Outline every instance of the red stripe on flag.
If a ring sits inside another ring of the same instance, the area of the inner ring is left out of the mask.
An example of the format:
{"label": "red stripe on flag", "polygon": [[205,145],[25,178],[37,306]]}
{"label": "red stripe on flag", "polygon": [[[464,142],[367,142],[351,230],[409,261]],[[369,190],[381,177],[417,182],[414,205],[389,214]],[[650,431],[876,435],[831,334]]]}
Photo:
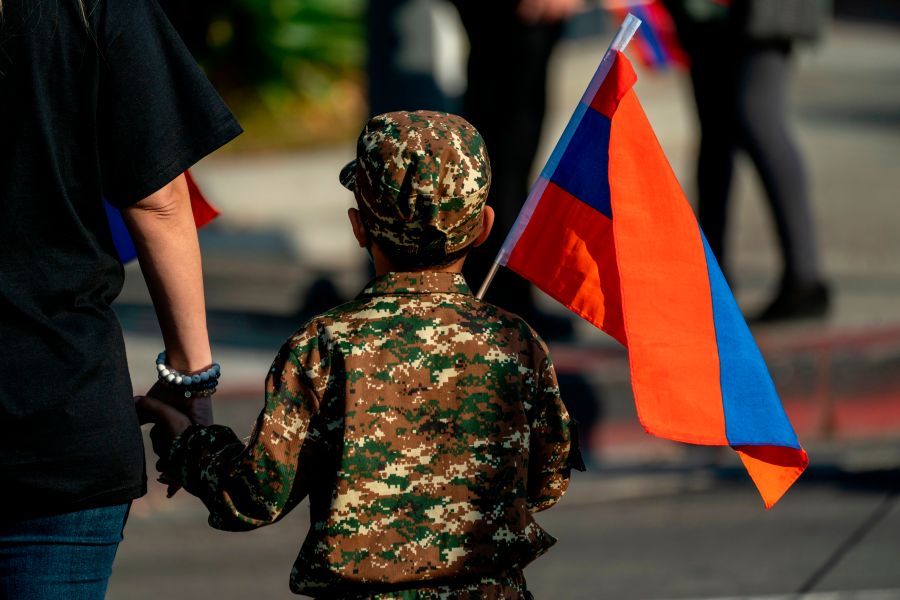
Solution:
{"label": "red stripe on flag", "polygon": [[625,336],[621,310],[620,288],[613,244],[611,221],[605,216],[550,181],[529,223],[510,255],[507,266],[529,280],[565,306],[624,344]]}
{"label": "red stripe on flag", "polygon": [[617,52],[616,60],[590,103],[591,108],[611,119],[615,113],[621,100],[637,81],[637,77],[629,61],[624,60],[621,52]]}
{"label": "red stripe on flag", "polygon": [[646,430],[655,435],[695,444],[727,445],[718,353],[709,278],[699,227],[635,94],[630,92],[623,97],[613,120],[610,137],[609,166],[614,232],[634,393],[639,417]]}

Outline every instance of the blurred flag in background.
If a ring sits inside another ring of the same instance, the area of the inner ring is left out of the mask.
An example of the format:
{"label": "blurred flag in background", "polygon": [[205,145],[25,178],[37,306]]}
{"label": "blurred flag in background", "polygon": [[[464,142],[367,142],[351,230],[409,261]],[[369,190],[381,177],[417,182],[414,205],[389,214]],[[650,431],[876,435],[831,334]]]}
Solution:
{"label": "blurred flag in background", "polygon": [[672,68],[685,68],[688,64],[688,58],[678,39],[673,21],[667,10],[659,0],[605,0],[602,5],[621,23],[629,13],[633,14],[643,22],[632,43],[640,62],[647,68],[661,70]]}

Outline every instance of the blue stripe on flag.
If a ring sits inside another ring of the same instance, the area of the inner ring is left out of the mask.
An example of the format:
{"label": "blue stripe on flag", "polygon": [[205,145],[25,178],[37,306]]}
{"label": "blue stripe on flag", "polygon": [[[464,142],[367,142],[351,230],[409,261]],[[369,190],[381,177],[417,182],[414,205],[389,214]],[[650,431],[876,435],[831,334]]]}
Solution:
{"label": "blue stripe on flag", "polygon": [[610,119],[592,109],[585,111],[576,130],[572,134],[563,154],[555,168],[555,172],[549,179],[575,197],[596,209],[607,217],[612,218],[608,169],[609,140],[611,123]]}
{"label": "blue stripe on flag", "polygon": [[714,323],[720,366],[720,377],[727,438],[730,445],[773,445],[799,449],[800,445],[784,411],[767,368],[710,248],[701,231],[710,282]]}
{"label": "blue stripe on flag", "polygon": [[567,148],[574,133],[579,126],[583,116],[589,108],[587,105],[579,103],[576,107],[571,118],[568,122],[553,151],[543,168],[540,175],[546,179],[551,180],[555,171]]}

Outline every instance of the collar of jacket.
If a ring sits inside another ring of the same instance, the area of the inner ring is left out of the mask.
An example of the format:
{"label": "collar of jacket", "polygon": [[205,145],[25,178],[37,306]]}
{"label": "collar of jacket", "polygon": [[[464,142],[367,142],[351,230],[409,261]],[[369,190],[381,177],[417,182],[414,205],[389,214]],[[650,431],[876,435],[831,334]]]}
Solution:
{"label": "collar of jacket", "polygon": [[383,295],[409,295],[443,293],[471,295],[471,291],[461,273],[454,273],[427,271],[419,272],[391,272],[375,278],[367,284],[360,297]]}

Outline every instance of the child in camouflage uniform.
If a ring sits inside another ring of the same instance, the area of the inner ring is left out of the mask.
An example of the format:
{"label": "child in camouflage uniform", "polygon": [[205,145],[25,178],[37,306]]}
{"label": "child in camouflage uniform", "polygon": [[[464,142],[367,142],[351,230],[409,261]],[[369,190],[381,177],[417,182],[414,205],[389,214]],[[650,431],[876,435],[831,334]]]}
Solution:
{"label": "child in camouflage uniform", "polygon": [[514,315],[474,298],[460,272],[467,251],[487,238],[494,214],[485,206],[490,180],[489,161],[480,134],[460,116],[421,111],[383,114],[369,121],[358,140],[357,158],[341,171],[341,184],[353,191],[359,208],[348,211],[355,236],[372,253],[377,275],[356,299],[312,319],[284,343],[267,378],[265,406],[246,445],[226,426],[193,427],[181,414],[151,399],[143,399],[141,409],[153,413],[155,449],[166,459],[168,476],[206,504],[213,528],[247,530],[276,522],[308,495],[312,525],[291,573],[291,591],[319,598],[529,598],[521,570],[556,541],[535,522],[531,513],[553,506],[567,488],[570,465],[580,463],[546,346],[526,323]]}

